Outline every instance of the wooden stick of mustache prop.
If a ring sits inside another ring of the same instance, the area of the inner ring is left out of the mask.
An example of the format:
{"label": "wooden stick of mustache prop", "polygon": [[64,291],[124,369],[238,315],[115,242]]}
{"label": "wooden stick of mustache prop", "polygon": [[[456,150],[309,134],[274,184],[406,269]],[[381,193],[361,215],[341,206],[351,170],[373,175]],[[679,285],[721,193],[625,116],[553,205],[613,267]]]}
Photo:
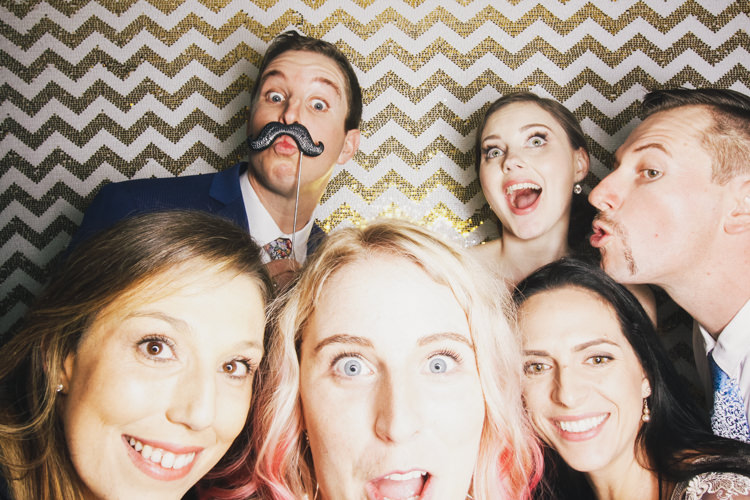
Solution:
{"label": "wooden stick of mustache prop", "polygon": [[283,135],[287,135],[294,139],[302,153],[308,156],[313,157],[320,155],[324,151],[324,146],[322,142],[315,144],[309,133],[305,127],[299,123],[295,123],[288,125],[278,122],[270,122],[262,129],[255,139],[248,138],[248,145],[252,151],[262,151],[271,145],[278,136]]}

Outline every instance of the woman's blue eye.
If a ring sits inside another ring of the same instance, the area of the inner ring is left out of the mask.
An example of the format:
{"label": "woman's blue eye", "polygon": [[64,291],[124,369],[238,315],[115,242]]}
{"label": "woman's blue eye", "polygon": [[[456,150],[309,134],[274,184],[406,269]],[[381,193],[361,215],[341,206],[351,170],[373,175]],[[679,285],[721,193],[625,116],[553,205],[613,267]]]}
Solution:
{"label": "woman's blue eye", "polygon": [[443,374],[452,371],[461,360],[461,356],[451,351],[449,352],[445,352],[437,353],[428,359],[428,369],[430,373],[437,374]]}
{"label": "woman's blue eye", "polygon": [[348,375],[357,375],[361,373],[362,369],[361,362],[355,359],[351,359],[346,361],[344,365],[344,372]]}
{"label": "woman's blue eye", "polygon": [[356,358],[349,357],[341,360],[338,364],[341,371],[347,376],[351,377],[360,375],[364,372],[364,367],[362,361]]}
{"label": "woman's blue eye", "polygon": [[366,363],[366,362],[357,355],[347,353],[339,356],[332,362],[332,368],[334,372],[341,376],[352,378],[355,377],[366,376],[372,374],[372,370]]}
{"label": "woman's blue eye", "polygon": [[434,358],[429,361],[430,372],[435,373],[443,373],[447,371],[448,365],[445,359],[441,358]]}

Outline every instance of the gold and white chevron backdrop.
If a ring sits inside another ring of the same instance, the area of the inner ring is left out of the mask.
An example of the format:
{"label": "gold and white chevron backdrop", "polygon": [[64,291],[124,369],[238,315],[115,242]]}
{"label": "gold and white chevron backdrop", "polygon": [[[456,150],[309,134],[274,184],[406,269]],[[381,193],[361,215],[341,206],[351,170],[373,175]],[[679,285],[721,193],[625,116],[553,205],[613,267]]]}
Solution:
{"label": "gold and white chevron backdrop", "polygon": [[636,102],[649,89],[678,86],[731,88],[750,94],[750,2],[714,0],[570,1],[484,0],[414,0],[410,1],[346,0],[1,0],[0,5],[1,36],[0,141],[0,335],[21,318],[77,226],[88,203],[103,184],[133,178],[195,174],[224,169],[245,156],[245,123],[249,94],[262,55],[273,36],[290,28],[337,44],[349,56],[361,81],[364,97],[361,149],[352,161],[336,170],[318,211],[319,220],[327,230],[387,214],[400,214],[423,222],[470,246],[496,234],[473,167],[472,150],[474,130],[487,104],[512,89],[528,89],[559,100],[576,113],[590,139],[593,158],[589,187],[608,172],[614,150],[637,121]]}

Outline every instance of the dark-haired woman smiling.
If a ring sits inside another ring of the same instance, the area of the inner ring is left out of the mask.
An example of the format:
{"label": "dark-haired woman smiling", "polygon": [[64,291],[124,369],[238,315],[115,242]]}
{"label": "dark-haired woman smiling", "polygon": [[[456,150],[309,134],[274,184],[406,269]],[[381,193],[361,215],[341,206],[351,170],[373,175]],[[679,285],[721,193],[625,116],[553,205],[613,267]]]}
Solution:
{"label": "dark-haired woman smiling", "polygon": [[548,447],[549,466],[545,471],[549,498],[643,499],[648,500],[750,499],[750,445],[714,436],[707,418],[693,406],[643,309],[633,295],[599,269],[573,260],[564,259],[541,268],[519,284],[515,296],[522,339],[525,377],[524,400],[534,428]]}

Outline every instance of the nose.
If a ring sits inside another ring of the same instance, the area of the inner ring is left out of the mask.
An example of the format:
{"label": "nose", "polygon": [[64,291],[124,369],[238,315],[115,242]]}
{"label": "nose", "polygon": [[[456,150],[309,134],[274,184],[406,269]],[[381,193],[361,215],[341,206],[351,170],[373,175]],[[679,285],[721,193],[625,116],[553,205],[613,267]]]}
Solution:
{"label": "nose", "polygon": [[216,374],[207,370],[186,370],[185,375],[176,381],[172,396],[167,413],[167,417],[171,422],[185,426],[193,430],[202,430],[213,424],[216,414]]}
{"label": "nose", "polygon": [[619,173],[616,169],[599,182],[599,183],[590,193],[588,199],[590,204],[600,211],[604,211],[616,209],[621,205],[624,194],[619,182]]}
{"label": "nose", "polygon": [[584,400],[589,390],[589,381],[569,367],[565,366],[561,366],[557,368],[556,378],[552,396],[552,401],[568,408],[574,408]]}
{"label": "nose", "polygon": [[295,123],[299,121],[301,103],[299,99],[293,98],[291,97],[285,101],[285,104],[281,112],[280,121],[285,124],[288,125]]}
{"label": "nose", "polygon": [[514,169],[524,168],[525,164],[523,160],[519,154],[509,148],[505,155],[502,165],[502,169],[504,173],[507,173]]}
{"label": "nose", "polygon": [[422,423],[419,408],[419,396],[405,377],[395,381],[393,377],[387,377],[380,382],[376,392],[375,411],[375,434],[384,442],[397,443],[406,441],[418,432]]}

